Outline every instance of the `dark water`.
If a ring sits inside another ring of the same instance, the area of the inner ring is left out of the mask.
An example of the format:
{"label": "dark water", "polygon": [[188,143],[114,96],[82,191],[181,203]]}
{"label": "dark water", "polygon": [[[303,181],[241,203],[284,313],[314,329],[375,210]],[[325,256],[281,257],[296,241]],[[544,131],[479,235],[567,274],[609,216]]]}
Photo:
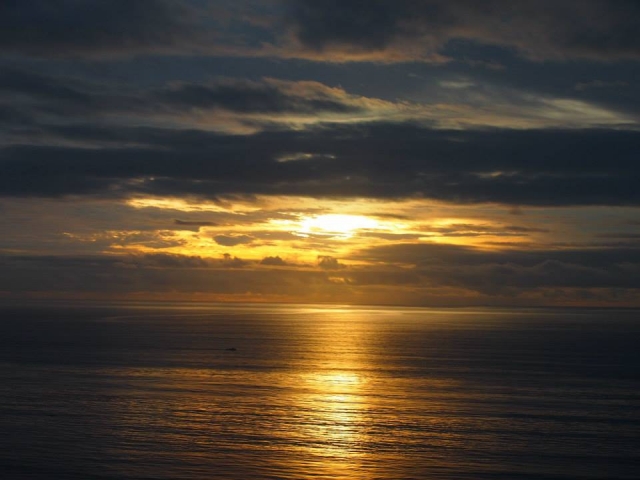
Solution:
{"label": "dark water", "polygon": [[640,479],[640,312],[627,311],[530,311],[374,309],[328,309],[308,307],[60,307],[0,308],[0,478],[16,479],[522,479]]}

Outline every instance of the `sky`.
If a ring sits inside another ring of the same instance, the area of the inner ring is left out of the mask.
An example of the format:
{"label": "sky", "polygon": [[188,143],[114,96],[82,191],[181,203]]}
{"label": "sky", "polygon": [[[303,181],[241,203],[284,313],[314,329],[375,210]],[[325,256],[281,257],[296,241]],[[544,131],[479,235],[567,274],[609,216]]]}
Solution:
{"label": "sky", "polygon": [[339,303],[427,306],[640,306],[640,3],[635,0],[368,0],[7,0],[0,3],[0,270],[0,298]]}

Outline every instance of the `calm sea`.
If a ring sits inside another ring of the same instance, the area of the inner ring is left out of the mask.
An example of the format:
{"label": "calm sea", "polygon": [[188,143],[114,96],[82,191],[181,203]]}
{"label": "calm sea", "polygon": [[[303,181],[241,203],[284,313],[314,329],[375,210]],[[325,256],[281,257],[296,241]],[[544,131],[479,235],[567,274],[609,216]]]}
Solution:
{"label": "calm sea", "polygon": [[212,306],[208,305],[66,306],[0,307],[0,479],[555,479],[640,479],[640,312],[592,310],[428,310],[393,308],[331,308],[308,306]]}

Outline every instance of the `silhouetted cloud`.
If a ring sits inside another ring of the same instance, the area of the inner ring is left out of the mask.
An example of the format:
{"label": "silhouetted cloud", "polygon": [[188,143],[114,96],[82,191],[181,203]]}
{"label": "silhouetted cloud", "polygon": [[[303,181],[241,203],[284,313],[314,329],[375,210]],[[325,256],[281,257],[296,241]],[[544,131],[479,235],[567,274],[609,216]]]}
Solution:
{"label": "silhouetted cloud", "polygon": [[463,288],[493,295],[501,294],[510,291],[515,295],[530,289],[543,288],[619,288],[634,289],[640,285],[640,249],[631,247],[627,248],[594,248],[555,250],[521,250],[489,252],[461,246],[435,244],[398,244],[365,249],[356,259],[396,264],[413,265],[413,272],[433,284]]}
{"label": "silhouetted cloud", "polygon": [[59,0],[53,4],[46,0],[9,0],[0,3],[0,50],[7,52],[51,57],[112,55],[148,52],[170,51],[178,46],[185,49],[193,35],[195,23],[192,8],[188,2],[157,0]]}
{"label": "silhouetted cloud", "polygon": [[525,56],[536,59],[586,58],[608,61],[614,58],[638,59],[640,55],[640,37],[639,30],[640,6],[633,0],[610,2],[605,0],[557,1],[492,0],[480,2],[470,1],[428,0],[418,2],[411,0],[374,0],[367,2],[355,0],[289,0],[289,21],[296,38],[304,48],[317,53],[317,57],[341,61],[359,59],[373,59],[390,61],[417,59],[436,61],[450,41],[468,41],[517,49]]}
{"label": "silhouetted cloud", "polygon": [[142,89],[88,81],[80,78],[46,75],[24,68],[7,67],[0,72],[0,90],[21,96],[13,101],[20,103],[20,98],[30,97],[28,102],[22,102],[23,108],[50,114],[73,115],[102,115],[110,113],[155,115],[216,109],[247,114],[281,114],[356,113],[365,111],[372,106],[366,99],[348,94],[342,88],[332,88],[315,81],[288,81],[266,78],[259,81],[225,78],[199,83],[180,82],[157,88]]}
{"label": "silhouetted cloud", "polygon": [[357,112],[363,110],[360,106],[350,103],[346,93],[338,89],[332,89],[317,82],[288,82],[266,79],[260,82],[237,80],[224,80],[209,84],[180,84],[154,93],[152,100],[156,106],[158,101],[168,105],[184,108],[195,108],[199,109],[218,108],[241,113],[314,113],[327,112],[340,113]]}
{"label": "silhouetted cloud", "polygon": [[443,0],[372,0],[365,2],[357,0],[286,0],[266,2],[210,0],[206,3],[195,0],[141,0],[133,2],[124,0],[59,0],[54,7],[47,0],[19,1],[4,1],[0,7],[0,52],[43,57],[77,57],[108,58],[141,54],[181,54],[297,57],[331,62],[360,60],[396,61],[419,60],[442,62],[447,58],[447,49],[453,41],[497,46],[514,50],[531,59],[584,59],[606,61],[614,59],[638,59],[640,55],[638,24],[640,8],[635,0],[576,0],[528,2],[524,0],[451,1]]}
{"label": "silhouetted cloud", "polygon": [[232,268],[238,268],[243,267],[249,263],[242,259],[227,253],[224,253],[221,262],[221,266]]}
{"label": "silhouetted cloud", "polygon": [[335,258],[330,256],[324,255],[319,255],[318,258],[318,266],[325,270],[339,270],[345,267]]}
{"label": "silhouetted cloud", "polygon": [[246,235],[217,235],[213,237],[216,243],[220,245],[227,246],[233,246],[250,243],[254,241],[253,237]]}
{"label": "silhouetted cloud", "polygon": [[[582,130],[512,131],[508,130],[464,131],[434,130],[409,124],[370,124],[366,126],[334,126],[302,131],[275,131],[246,136],[150,129],[92,130],[91,136],[107,134],[112,138],[135,136],[143,147],[102,148],[11,146],[0,150],[0,162],[3,172],[0,182],[0,195],[37,196],[56,196],[90,194],[117,196],[140,194],[179,196],[188,195],[210,198],[231,194],[294,195],[328,197],[406,198],[416,196],[460,203],[491,202],[520,205],[636,205],[640,203],[638,152],[640,148],[640,136],[633,131]],[[312,157],[304,161],[280,162],[281,157],[302,151],[311,153]],[[86,135],[78,128],[79,139]]]}
{"label": "silhouetted cloud", "polygon": [[270,256],[262,259],[260,263],[263,265],[276,266],[285,266],[288,264],[279,256]]}
{"label": "silhouetted cloud", "polygon": [[[464,302],[469,292],[474,292],[471,301],[503,301],[507,299],[524,304],[548,301],[555,304],[569,304],[585,300],[585,296],[604,302],[632,301],[640,284],[640,249],[575,249],[567,251],[531,250],[504,252],[491,252],[450,245],[424,244],[420,245],[394,245],[366,249],[358,258],[378,261],[376,266],[352,266],[343,269],[334,257],[318,258],[327,268],[313,270],[292,266],[286,269],[252,268],[251,263],[228,254],[221,259],[205,259],[200,257],[162,254],[148,255],[66,257],[38,256],[0,256],[0,266],[5,274],[0,279],[0,293],[8,291],[25,294],[47,293],[92,294],[97,296],[112,294],[155,294],[183,292],[187,294],[221,294],[242,295],[250,292],[268,299],[270,295],[287,295],[283,298],[306,301],[323,298],[359,300],[370,303],[397,303],[401,300],[421,305],[420,291],[425,295],[452,295],[456,302]],[[264,265],[283,266],[277,262],[260,262]]]}
{"label": "silhouetted cloud", "polygon": [[174,223],[175,225],[184,226],[194,226],[198,227],[207,226],[216,226],[216,223],[208,221],[187,221],[176,219],[175,218]]}

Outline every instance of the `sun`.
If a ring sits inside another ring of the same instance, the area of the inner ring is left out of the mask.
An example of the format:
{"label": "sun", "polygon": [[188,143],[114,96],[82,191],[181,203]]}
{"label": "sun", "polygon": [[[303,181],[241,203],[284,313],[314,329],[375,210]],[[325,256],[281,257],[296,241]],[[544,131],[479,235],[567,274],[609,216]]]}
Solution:
{"label": "sun", "polygon": [[297,233],[304,235],[319,235],[343,238],[349,238],[353,236],[357,230],[368,229],[379,229],[381,226],[379,222],[374,219],[368,217],[356,215],[336,214],[327,214],[304,218],[300,223],[300,227]]}

